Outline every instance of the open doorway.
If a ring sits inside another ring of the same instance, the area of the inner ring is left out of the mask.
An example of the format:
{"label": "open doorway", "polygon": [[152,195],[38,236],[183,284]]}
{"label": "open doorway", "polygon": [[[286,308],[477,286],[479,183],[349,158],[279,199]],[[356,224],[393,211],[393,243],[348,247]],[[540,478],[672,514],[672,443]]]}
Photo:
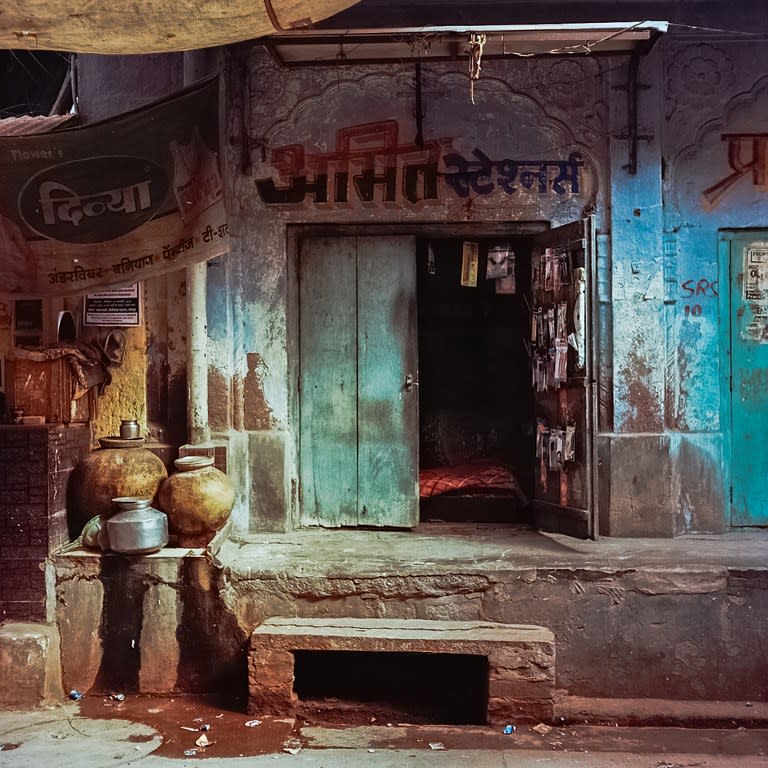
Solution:
{"label": "open doorway", "polygon": [[[531,238],[527,236],[476,238],[476,275],[463,274],[467,269],[467,239],[446,237],[417,241],[417,314],[418,318],[420,515],[422,521],[530,522],[528,501],[534,495],[535,413],[530,361],[530,272]],[[496,278],[502,271],[507,280]]]}
{"label": "open doorway", "polygon": [[474,238],[434,237],[417,240],[417,312],[418,316],[420,519],[426,521],[533,523],[537,526],[589,537],[592,517],[592,397],[594,390],[588,362],[591,347],[587,283],[590,251],[587,222],[538,233]]}
{"label": "open doorway", "polygon": [[[480,522],[529,520],[527,500],[533,498],[534,410],[530,361],[530,313],[527,302],[530,291],[530,237],[516,236],[477,240],[476,275],[462,274],[467,269],[466,238],[419,239],[417,246],[418,333],[419,337],[419,451],[421,520],[441,519]],[[489,249],[508,261],[502,270],[487,267]],[[506,271],[506,286],[491,275]]]}

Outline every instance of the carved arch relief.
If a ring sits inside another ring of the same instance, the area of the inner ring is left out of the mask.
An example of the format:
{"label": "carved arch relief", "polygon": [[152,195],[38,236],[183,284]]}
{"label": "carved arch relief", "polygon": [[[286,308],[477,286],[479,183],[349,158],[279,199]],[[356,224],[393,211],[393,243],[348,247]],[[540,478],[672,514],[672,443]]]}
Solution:
{"label": "carved arch relief", "polygon": [[[589,150],[578,143],[566,122],[551,117],[536,99],[514,91],[503,80],[485,75],[475,85],[475,106],[468,101],[466,73],[453,71],[428,71],[423,80],[425,112],[420,142],[416,139],[413,73],[376,71],[337,78],[327,77],[321,88],[308,90],[285,116],[259,131],[267,144],[263,159],[255,158],[253,179],[260,204],[277,209],[305,208],[353,210],[383,207],[403,212],[427,209],[465,219],[541,218],[557,221],[573,220],[594,204],[598,186],[597,162]],[[264,123],[275,115],[260,115]]]}
{"label": "carved arch relief", "polygon": [[705,214],[723,211],[729,212],[727,221],[720,219],[718,226],[733,226],[746,225],[765,218],[764,210],[768,199],[768,119],[768,76],[756,81],[750,89],[732,96],[726,104],[720,116],[706,122],[697,130],[694,140],[677,154],[673,160],[669,183],[673,203],[681,216],[689,216],[698,210]]}

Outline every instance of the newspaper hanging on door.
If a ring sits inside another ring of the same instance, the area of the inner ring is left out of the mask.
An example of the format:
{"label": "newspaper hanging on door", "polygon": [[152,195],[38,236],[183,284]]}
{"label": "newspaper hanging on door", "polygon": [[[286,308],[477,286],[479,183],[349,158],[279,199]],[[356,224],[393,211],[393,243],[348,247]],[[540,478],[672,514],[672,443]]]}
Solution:
{"label": "newspaper hanging on door", "polygon": [[46,134],[0,137],[0,293],[20,298],[88,293],[138,281],[227,253],[229,246],[228,220],[225,208],[219,147],[218,79],[209,79],[160,102],[106,121]]}

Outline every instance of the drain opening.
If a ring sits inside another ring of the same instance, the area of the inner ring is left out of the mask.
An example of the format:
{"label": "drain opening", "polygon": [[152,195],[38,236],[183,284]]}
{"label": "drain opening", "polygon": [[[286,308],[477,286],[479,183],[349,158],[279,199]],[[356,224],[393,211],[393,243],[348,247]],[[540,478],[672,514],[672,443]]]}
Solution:
{"label": "drain opening", "polygon": [[488,661],[485,655],[391,652],[315,651],[294,651],[294,693],[298,697],[301,711],[308,715],[349,722],[370,722],[374,717],[378,723],[399,722],[470,725],[486,724],[487,719],[488,691]]}

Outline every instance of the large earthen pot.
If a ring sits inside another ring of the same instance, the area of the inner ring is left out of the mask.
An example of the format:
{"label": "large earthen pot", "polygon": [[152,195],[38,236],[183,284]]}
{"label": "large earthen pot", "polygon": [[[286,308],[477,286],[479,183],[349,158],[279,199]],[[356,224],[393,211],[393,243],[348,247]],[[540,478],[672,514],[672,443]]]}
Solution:
{"label": "large earthen pot", "polygon": [[209,543],[217,531],[223,527],[229,518],[234,504],[235,494],[233,486],[227,475],[213,466],[214,458],[205,456],[188,456],[177,459],[174,463],[177,471],[163,481],[157,496],[157,507],[166,513],[168,517],[170,532],[176,536],[178,547],[202,547]]}
{"label": "large earthen pot", "polygon": [[114,438],[100,438],[101,448],[91,452],[75,467],[69,480],[67,505],[70,536],[77,536],[87,521],[100,514],[107,518],[116,512],[111,500],[118,497],[138,497],[154,499],[162,483],[167,477],[167,470],[162,460],[144,447],[144,438],[128,439]]}

